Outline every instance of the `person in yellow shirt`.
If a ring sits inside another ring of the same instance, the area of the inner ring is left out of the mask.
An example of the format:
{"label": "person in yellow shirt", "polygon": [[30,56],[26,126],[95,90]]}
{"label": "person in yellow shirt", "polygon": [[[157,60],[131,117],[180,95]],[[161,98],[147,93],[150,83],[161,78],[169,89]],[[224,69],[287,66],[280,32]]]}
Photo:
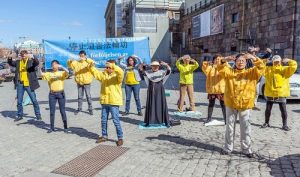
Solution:
{"label": "person in yellow shirt", "polygon": [[220,101],[220,105],[222,109],[223,116],[225,124],[226,124],[226,111],[224,102],[225,82],[224,78],[222,78],[217,69],[217,65],[220,61],[222,57],[222,56],[218,54],[213,57],[213,58],[212,62],[204,61],[202,65],[202,70],[205,75],[206,75],[206,91],[208,94],[209,105],[208,106],[208,114],[207,119],[205,123],[209,123],[212,119],[212,115],[215,103],[216,98]]}
{"label": "person in yellow shirt", "polygon": [[[222,154],[230,154],[233,149],[234,140],[235,128],[237,117],[239,117],[241,139],[240,137],[242,151],[246,156],[250,158],[254,157],[251,146],[251,134],[250,111],[254,106],[256,87],[257,82],[263,73],[265,68],[265,66],[262,60],[250,54],[246,54],[242,53],[234,57],[227,57],[221,60],[221,63],[217,67],[217,69],[221,75],[225,80],[225,86],[224,98],[226,109],[226,120],[225,141],[225,145]],[[247,59],[251,59],[254,65],[254,67],[245,70]],[[235,68],[231,68],[227,61],[228,60],[235,60]]]}
{"label": "person in yellow shirt", "polygon": [[85,92],[88,104],[88,110],[91,116],[92,114],[93,116],[92,100],[90,90],[93,79],[92,73],[90,71],[88,67],[89,64],[95,62],[91,59],[87,58],[86,53],[85,51],[80,51],[79,53],[79,57],[80,57],[79,61],[76,61],[72,59],[68,60],[68,67],[72,69],[74,71],[75,75],[75,82],[77,83],[78,93],[78,108],[74,115],[76,115],[82,111],[82,107],[84,94]]}
{"label": "person in yellow shirt", "polygon": [[138,56],[133,55],[129,57],[128,57],[126,61],[126,65],[121,59],[123,58],[119,58],[119,62],[121,67],[125,70],[125,77],[124,81],[125,83],[126,103],[124,116],[128,115],[130,110],[131,93],[133,92],[136,104],[138,115],[141,116],[143,115],[142,112],[141,104],[140,99],[140,83],[141,79],[139,71],[139,67],[142,62],[141,61]]}
{"label": "person in yellow shirt", "polygon": [[[64,129],[65,132],[69,132],[67,124],[67,118],[65,109],[65,105],[66,101],[64,89],[64,80],[68,78],[69,71],[65,68],[62,66],[58,64],[60,63],[56,60],[51,61],[52,68],[52,72],[45,72],[45,73],[41,71],[42,77],[42,79],[48,81],[49,89],[49,97],[50,117],[50,129],[48,133],[54,132],[55,130],[54,126],[55,118],[56,102],[58,102],[61,116],[63,121]],[[64,71],[59,71],[59,69],[61,69]]]}
{"label": "person in yellow shirt", "polygon": [[91,72],[95,78],[97,80],[101,82],[100,97],[100,103],[102,106],[102,113],[101,118],[102,136],[97,140],[97,144],[102,142],[107,141],[108,138],[107,125],[109,113],[111,113],[114,125],[115,125],[117,133],[118,141],[116,142],[117,146],[123,146],[123,133],[120,122],[119,115],[119,107],[123,104],[122,87],[122,83],[124,76],[124,71],[120,67],[116,65],[114,60],[110,60],[106,62],[106,67],[104,71],[100,71],[91,64],[90,67]]}
{"label": "person in yellow shirt", "polygon": [[19,121],[23,119],[23,99],[25,91],[26,91],[31,100],[33,104],[34,110],[36,117],[37,120],[42,120],[40,109],[36,96],[35,91],[36,90],[40,87],[36,73],[36,70],[39,65],[39,61],[38,58],[34,57],[33,55],[29,54],[27,50],[22,50],[20,53],[20,60],[13,60],[12,56],[8,56],[8,64],[11,66],[16,68],[16,70],[14,80],[15,87],[17,91],[17,118],[13,121]]}
{"label": "person in yellow shirt", "polygon": [[198,62],[193,59],[188,55],[184,55],[184,56],[177,60],[176,62],[176,66],[178,69],[180,73],[180,82],[179,80],[180,86],[180,97],[178,103],[178,111],[182,112],[183,111],[184,101],[186,94],[187,91],[189,99],[190,104],[190,108],[187,109],[187,111],[195,111],[194,91],[193,80],[193,73],[199,66]]}
{"label": "person in yellow shirt", "polygon": [[265,114],[265,122],[261,127],[261,128],[265,128],[270,127],[269,123],[271,114],[271,111],[274,103],[278,103],[281,113],[283,126],[282,127],[283,130],[287,131],[291,130],[290,129],[287,124],[286,98],[290,96],[290,88],[289,79],[295,72],[297,68],[297,62],[293,60],[289,59],[286,59],[282,60],[282,58],[278,55],[276,55],[272,57],[272,61],[268,63],[267,64],[267,60],[265,60],[266,65],[266,69],[264,74],[265,78],[265,86],[264,95],[266,96],[267,100]]}

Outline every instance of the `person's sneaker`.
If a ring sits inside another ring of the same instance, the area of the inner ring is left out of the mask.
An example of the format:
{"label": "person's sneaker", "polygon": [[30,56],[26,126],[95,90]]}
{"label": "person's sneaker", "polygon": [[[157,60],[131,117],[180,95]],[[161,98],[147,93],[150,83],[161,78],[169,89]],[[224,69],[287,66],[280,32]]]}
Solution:
{"label": "person's sneaker", "polygon": [[120,139],[116,142],[117,146],[122,146],[123,144],[123,139]]}
{"label": "person's sneaker", "polygon": [[93,115],[93,110],[89,110],[89,114],[92,115]]}
{"label": "person's sneaker", "polygon": [[107,141],[107,138],[105,137],[99,137],[99,139],[95,142],[97,143],[101,143]]}
{"label": "person's sneaker", "polygon": [[231,155],[231,152],[224,150],[222,150],[221,153],[221,155]]}
{"label": "person's sneaker", "polygon": [[261,111],[261,109],[255,106],[255,107],[252,108],[252,110],[259,111]]}
{"label": "person's sneaker", "polygon": [[129,115],[129,112],[126,112],[122,114],[122,116],[126,116]]}
{"label": "person's sneaker", "polygon": [[83,110],[78,109],[73,113],[76,115],[77,115]]}
{"label": "person's sneaker", "polygon": [[65,128],[64,131],[66,133],[72,133],[70,132],[72,131],[67,128]]}
{"label": "person's sneaker", "polygon": [[19,121],[23,119],[23,117],[19,117],[15,119],[14,122],[15,122]]}
{"label": "person's sneaker", "polygon": [[270,128],[270,125],[268,123],[264,123],[261,127],[262,128]]}
{"label": "person's sneaker", "polygon": [[290,131],[291,130],[288,126],[284,126],[281,128],[285,131]]}
{"label": "person's sneaker", "polygon": [[138,116],[143,116],[143,113],[142,112],[138,112]]}
{"label": "person's sneaker", "polygon": [[47,133],[50,133],[55,132],[55,129],[52,129],[52,128],[48,130]]}
{"label": "person's sneaker", "polygon": [[38,121],[42,120],[41,116],[37,116],[36,119],[36,120],[40,120]]}
{"label": "person's sneaker", "polygon": [[246,157],[250,158],[254,158],[254,153],[248,153],[250,154],[246,154],[245,153]]}

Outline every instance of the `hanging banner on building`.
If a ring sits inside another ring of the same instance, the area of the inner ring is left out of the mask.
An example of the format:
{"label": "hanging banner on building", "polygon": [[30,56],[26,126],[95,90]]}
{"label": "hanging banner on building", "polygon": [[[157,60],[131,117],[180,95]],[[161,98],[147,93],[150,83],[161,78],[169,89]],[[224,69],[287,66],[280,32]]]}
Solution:
{"label": "hanging banner on building", "polygon": [[201,16],[199,15],[195,16],[192,18],[192,37],[193,39],[200,38],[201,36]]}
{"label": "hanging banner on building", "polygon": [[211,35],[222,33],[223,33],[224,14],[224,5],[220,5],[220,6],[214,8],[210,10],[211,16]]}
{"label": "hanging banner on building", "polygon": [[211,14],[210,11],[207,11],[201,14],[201,37],[209,36],[211,34],[210,29],[211,31],[210,25],[211,27],[210,22],[210,18]]}
{"label": "hanging banner on building", "polygon": [[122,56],[127,57],[134,54],[138,56],[144,63],[149,64],[151,61],[149,47],[149,39],[146,37],[137,37],[133,38],[109,38],[89,40],[45,40],[43,41],[45,61],[45,65],[46,69],[51,68],[51,60],[58,60],[63,66],[67,66],[67,59],[79,59],[78,53],[82,50],[86,51],[88,57],[93,59],[99,68],[104,67],[107,60],[114,59],[115,60]]}
{"label": "hanging banner on building", "polygon": [[216,34],[223,33],[224,19],[224,5],[220,5],[212,9],[200,14],[193,17],[192,18],[192,39],[196,39],[198,38]]}

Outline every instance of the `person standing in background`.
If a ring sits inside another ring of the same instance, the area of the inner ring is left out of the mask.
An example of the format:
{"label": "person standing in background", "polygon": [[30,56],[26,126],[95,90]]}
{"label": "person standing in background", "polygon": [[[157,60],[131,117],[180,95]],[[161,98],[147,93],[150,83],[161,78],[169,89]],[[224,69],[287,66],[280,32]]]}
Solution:
{"label": "person standing in background", "polygon": [[82,111],[83,100],[84,94],[85,93],[87,99],[88,105],[88,110],[90,115],[93,115],[93,111],[91,94],[90,88],[91,90],[91,84],[93,80],[93,76],[88,67],[90,63],[94,63],[94,61],[86,56],[86,52],[84,51],[80,51],[79,54],[80,59],[77,61],[72,59],[68,60],[68,67],[72,69],[74,71],[75,75],[75,82],[77,83],[78,93],[78,108],[75,113],[75,115]]}

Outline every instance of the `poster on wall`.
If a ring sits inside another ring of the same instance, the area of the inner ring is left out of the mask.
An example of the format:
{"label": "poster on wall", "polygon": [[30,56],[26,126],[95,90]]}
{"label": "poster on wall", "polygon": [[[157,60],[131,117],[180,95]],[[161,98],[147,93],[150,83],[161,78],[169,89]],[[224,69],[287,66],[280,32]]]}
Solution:
{"label": "poster on wall", "polygon": [[210,15],[211,13],[210,19],[211,25],[211,29],[210,31],[211,35],[220,34],[218,33],[223,33],[224,19],[224,5],[220,5],[220,6],[214,8],[210,10]]}
{"label": "poster on wall", "polygon": [[210,11],[207,11],[201,14],[201,37],[209,36],[210,34]]}
{"label": "poster on wall", "polygon": [[201,15],[196,15],[198,16],[194,16],[192,19],[192,38],[195,39],[200,38],[201,36]]}

